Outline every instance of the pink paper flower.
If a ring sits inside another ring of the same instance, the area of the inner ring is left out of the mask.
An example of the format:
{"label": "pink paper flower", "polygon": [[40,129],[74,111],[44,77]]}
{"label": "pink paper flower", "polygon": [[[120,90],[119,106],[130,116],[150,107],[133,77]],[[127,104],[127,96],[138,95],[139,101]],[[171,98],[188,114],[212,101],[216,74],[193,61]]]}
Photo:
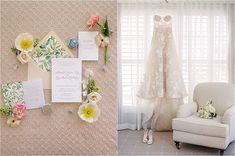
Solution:
{"label": "pink paper flower", "polygon": [[19,102],[17,102],[13,108],[13,116],[18,119],[20,120],[21,119],[24,117],[26,108],[24,104]]}
{"label": "pink paper flower", "polygon": [[92,15],[89,19],[87,23],[87,24],[89,27],[89,29],[94,27],[94,25],[95,27],[97,23],[98,25],[99,19],[100,17],[96,15]]}

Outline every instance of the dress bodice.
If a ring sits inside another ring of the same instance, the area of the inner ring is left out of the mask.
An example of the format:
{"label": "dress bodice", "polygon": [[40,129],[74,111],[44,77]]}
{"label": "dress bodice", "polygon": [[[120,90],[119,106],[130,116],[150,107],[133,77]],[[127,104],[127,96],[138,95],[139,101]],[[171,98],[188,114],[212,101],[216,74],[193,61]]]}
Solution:
{"label": "dress bodice", "polygon": [[153,21],[154,19],[154,27],[156,28],[160,28],[158,27],[163,28],[171,28],[172,26],[172,22],[171,24],[172,17],[170,15],[164,16],[155,15]]}
{"label": "dress bodice", "polygon": [[154,49],[158,49],[160,50],[164,48],[167,43],[169,43],[169,39],[170,41],[172,38],[173,33],[172,32],[172,26],[171,21],[172,17],[168,15],[167,16],[163,16],[155,15],[153,19],[154,23],[154,26],[152,40],[152,48]]}

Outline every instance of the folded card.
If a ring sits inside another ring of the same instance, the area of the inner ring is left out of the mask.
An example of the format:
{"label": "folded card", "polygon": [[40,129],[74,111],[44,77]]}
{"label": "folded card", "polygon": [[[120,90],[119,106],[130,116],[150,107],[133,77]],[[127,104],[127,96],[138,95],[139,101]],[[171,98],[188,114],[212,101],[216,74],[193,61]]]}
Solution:
{"label": "folded card", "polygon": [[82,76],[81,71],[82,71],[80,59],[76,58],[60,58],[56,59],[52,59],[52,102],[81,102],[81,78]]}
{"label": "folded card", "polygon": [[16,102],[20,102],[25,104],[27,109],[41,108],[44,104],[45,106],[45,101],[44,97],[42,81],[40,80],[34,80],[32,81],[24,81],[20,82],[6,83],[2,84],[3,98],[5,104],[9,104],[13,106],[14,106]]}

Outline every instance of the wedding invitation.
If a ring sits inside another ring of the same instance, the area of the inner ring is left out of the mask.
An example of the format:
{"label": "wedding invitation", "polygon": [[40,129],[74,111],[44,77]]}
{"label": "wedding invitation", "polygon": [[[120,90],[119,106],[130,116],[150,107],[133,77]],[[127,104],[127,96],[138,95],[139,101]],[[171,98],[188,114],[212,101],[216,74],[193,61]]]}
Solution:
{"label": "wedding invitation", "polygon": [[56,59],[52,59],[52,102],[81,102],[81,79],[82,75],[81,71],[82,71],[80,59],[76,58],[54,58]]}
{"label": "wedding invitation", "polygon": [[81,60],[85,60],[96,61],[98,60],[98,46],[96,44],[95,38],[98,34],[98,32],[87,32],[83,31],[78,33],[79,47],[79,55],[78,55]]}

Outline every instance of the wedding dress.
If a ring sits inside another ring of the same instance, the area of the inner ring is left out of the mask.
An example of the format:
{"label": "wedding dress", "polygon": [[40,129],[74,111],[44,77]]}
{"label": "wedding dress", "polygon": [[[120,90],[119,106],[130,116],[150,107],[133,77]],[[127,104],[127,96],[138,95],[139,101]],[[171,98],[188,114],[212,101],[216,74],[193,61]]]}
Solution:
{"label": "wedding dress", "polygon": [[163,17],[156,15],[154,17],[154,28],[153,33],[150,50],[148,56],[145,66],[144,78],[137,92],[138,102],[138,107],[140,111],[144,114],[142,123],[145,130],[147,127],[147,122],[151,120],[151,129],[154,126],[159,115],[160,110],[161,106],[168,102],[181,103],[184,97],[187,95],[181,71],[174,41],[173,36],[171,20],[171,16],[165,16]]}

